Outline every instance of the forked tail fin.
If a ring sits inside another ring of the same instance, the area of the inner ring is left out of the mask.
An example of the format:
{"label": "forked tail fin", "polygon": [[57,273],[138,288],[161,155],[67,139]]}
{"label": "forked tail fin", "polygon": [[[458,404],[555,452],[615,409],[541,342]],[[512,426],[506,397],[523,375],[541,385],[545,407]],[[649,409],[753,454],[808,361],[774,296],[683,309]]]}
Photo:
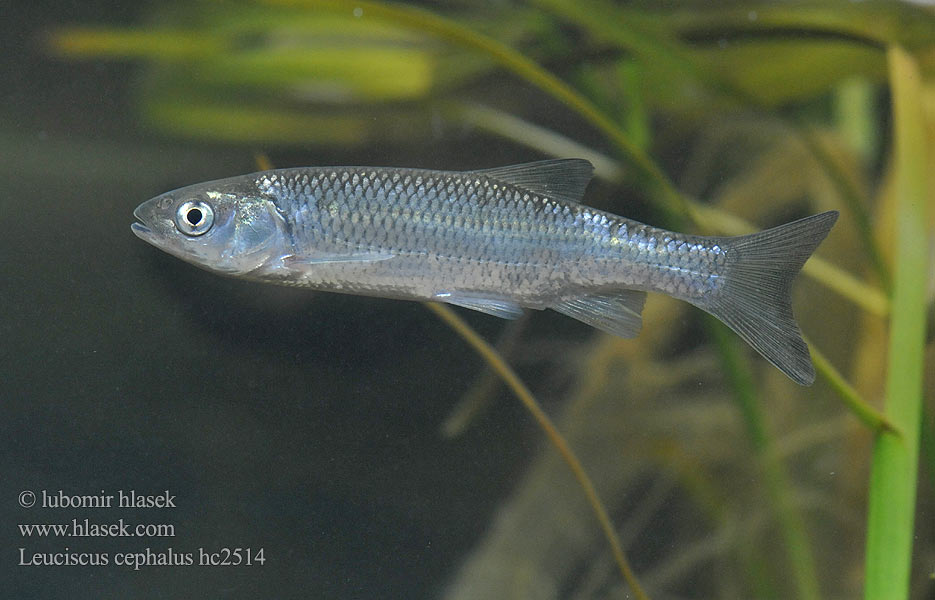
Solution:
{"label": "forked tail fin", "polygon": [[838,211],[829,211],[757,233],[727,239],[729,264],[725,285],[715,294],[696,304],[726,324],[770,362],[800,385],[811,385],[816,377],[808,349],[793,315],[791,304],[792,281],[806,261],[829,232],[838,217]]}

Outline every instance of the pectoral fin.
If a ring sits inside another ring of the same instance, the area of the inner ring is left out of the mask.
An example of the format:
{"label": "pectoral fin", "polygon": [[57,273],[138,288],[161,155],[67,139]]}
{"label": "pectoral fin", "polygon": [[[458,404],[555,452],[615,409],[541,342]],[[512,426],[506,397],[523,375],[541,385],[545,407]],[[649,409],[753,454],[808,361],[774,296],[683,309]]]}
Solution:
{"label": "pectoral fin", "polygon": [[610,293],[585,295],[564,300],[553,305],[550,308],[606,332],[625,338],[637,337],[641,326],[641,313],[646,297],[646,292],[631,290],[621,290]]}
{"label": "pectoral fin", "polygon": [[364,263],[384,261],[392,258],[396,255],[386,252],[350,252],[330,254],[321,253],[302,255],[290,255],[282,257],[283,264],[287,266],[309,265],[333,263],[342,263],[355,262]]}

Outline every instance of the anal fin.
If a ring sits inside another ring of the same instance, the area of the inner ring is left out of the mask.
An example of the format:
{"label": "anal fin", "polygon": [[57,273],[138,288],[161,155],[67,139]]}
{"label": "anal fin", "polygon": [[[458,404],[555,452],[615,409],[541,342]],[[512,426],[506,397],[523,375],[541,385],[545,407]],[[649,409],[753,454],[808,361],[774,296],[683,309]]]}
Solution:
{"label": "anal fin", "polygon": [[611,334],[626,338],[637,337],[642,323],[641,313],[646,297],[646,292],[634,290],[620,290],[606,293],[589,294],[567,299],[549,306],[554,310]]}

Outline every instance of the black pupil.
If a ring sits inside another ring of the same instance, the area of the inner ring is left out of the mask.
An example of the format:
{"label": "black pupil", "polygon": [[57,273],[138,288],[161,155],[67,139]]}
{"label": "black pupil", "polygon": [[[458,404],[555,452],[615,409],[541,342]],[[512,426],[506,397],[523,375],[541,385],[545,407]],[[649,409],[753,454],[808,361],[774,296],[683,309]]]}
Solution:
{"label": "black pupil", "polygon": [[203,214],[201,210],[197,208],[192,208],[187,212],[186,217],[189,224],[193,226],[197,226],[201,222],[203,218]]}

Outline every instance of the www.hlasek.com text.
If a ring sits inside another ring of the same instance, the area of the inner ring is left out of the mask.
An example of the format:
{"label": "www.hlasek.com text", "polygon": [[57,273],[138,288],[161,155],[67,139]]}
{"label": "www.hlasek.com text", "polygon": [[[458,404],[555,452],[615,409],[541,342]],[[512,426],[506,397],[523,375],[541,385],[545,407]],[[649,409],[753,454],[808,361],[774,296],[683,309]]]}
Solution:
{"label": "www.hlasek.com text", "polygon": [[70,523],[22,524],[18,525],[21,537],[159,537],[175,537],[175,525],[168,523],[145,523],[131,524],[121,518],[113,522],[94,522],[87,518],[81,519],[73,518]]}

